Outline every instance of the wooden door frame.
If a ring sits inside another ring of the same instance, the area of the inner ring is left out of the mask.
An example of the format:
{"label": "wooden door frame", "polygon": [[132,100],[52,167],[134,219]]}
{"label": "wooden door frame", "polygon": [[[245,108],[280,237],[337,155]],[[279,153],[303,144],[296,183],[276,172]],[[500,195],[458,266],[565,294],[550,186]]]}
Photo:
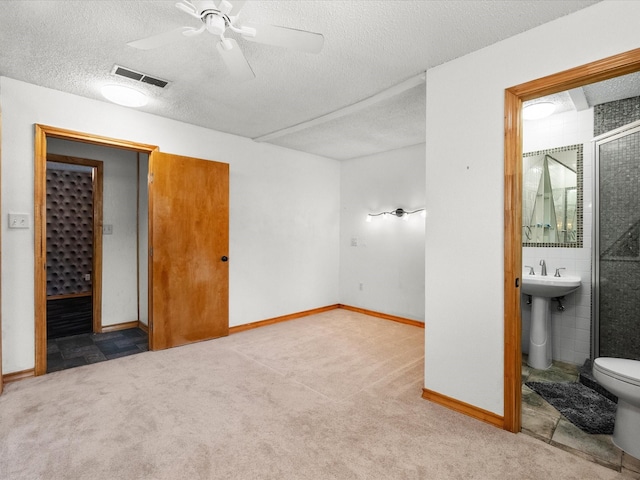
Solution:
{"label": "wooden door frame", "polygon": [[[2,361],[2,317],[1,313],[2,309],[1,307],[2,303],[1,298],[1,280],[0,282],[0,394],[4,393],[3,392],[4,382],[3,376]],[[0,108],[0,165],[2,165],[2,113]],[[2,186],[1,179],[1,167],[0,169],[0,199],[1,197]],[[1,238],[1,231],[0,234],[0,260],[1,258],[1,247],[2,243]],[[0,272],[2,271],[1,266],[1,259],[0,262]]]}
{"label": "wooden door frame", "polygon": [[97,333],[102,331],[101,312],[102,288],[102,241],[103,209],[103,161],[80,158],[65,155],[47,154],[47,161],[92,167],[92,264],[91,286],[92,300],[92,332]]}
{"label": "wooden door frame", "polygon": [[504,382],[504,429],[513,432],[520,432],[521,426],[521,323],[520,303],[521,297],[519,285],[522,268],[522,126],[522,102],[635,72],[640,71],[640,48],[620,54],[505,89],[504,197]]}
{"label": "wooden door frame", "polygon": [[[159,147],[125,140],[95,135],[43,125],[35,124],[34,173],[34,311],[35,333],[35,365],[34,372],[36,376],[45,374],[47,369],[46,358],[47,343],[46,326],[46,180],[47,138],[53,138],[133,151],[149,154],[151,163],[153,153],[159,151]],[[149,303],[149,329],[152,333],[152,324],[153,318],[151,301]],[[150,334],[150,348],[153,349],[152,336]],[[149,239],[149,247],[151,247],[152,239],[150,234]]]}

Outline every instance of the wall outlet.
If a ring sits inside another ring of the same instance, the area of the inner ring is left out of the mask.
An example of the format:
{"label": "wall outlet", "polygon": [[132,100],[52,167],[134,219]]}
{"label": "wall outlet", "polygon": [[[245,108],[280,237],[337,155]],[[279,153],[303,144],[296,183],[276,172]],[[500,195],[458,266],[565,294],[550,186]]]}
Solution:
{"label": "wall outlet", "polygon": [[103,227],[103,235],[112,235],[113,233],[113,225],[111,224],[104,224]]}
{"label": "wall outlet", "polygon": [[89,274],[85,274],[84,277],[84,281],[88,281],[87,282],[91,281],[91,275]]}
{"label": "wall outlet", "polygon": [[351,246],[353,247],[357,247],[358,245],[358,238],[356,237],[352,237],[351,240]]}
{"label": "wall outlet", "polygon": [[9,213],[8,216],[9,228],[14,229],[29,229],[29,215],[25,214]]}

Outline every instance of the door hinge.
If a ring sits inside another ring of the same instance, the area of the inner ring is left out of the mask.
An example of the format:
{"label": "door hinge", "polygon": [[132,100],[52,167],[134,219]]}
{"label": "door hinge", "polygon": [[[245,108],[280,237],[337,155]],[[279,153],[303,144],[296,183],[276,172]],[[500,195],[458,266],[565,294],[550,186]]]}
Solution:
{"label": "door hinge", "polygon": [[150,248],[149,251],[150,256],[153,257],[153,248]]}
{"label": "door hinge", "polygon": [[154,179],[154,175],[153,173],[149,173],[149,175],[148,179],[149,183],[153,183]]}

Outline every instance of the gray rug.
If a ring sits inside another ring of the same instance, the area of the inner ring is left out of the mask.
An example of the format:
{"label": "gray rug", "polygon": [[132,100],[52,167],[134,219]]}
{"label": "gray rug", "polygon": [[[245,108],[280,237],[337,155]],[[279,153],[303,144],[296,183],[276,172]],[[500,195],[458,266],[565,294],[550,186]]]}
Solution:
{"label": "gray rug", "polygon": [[541,396],[573,424],[589,434],[613,434],[616,404],[592,389],[580,383],[527,382],[526,385]]}

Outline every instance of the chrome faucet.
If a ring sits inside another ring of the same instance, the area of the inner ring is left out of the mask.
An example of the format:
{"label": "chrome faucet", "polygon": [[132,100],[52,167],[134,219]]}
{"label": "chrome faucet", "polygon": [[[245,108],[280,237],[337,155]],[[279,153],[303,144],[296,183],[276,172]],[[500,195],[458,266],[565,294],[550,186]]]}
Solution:
{"label": "chrome faucet", "polygon": [[539,264],[542,266],[541,273],[542,276],[547,276],[547,271],[546,264],[545,260],[541,260]]}

